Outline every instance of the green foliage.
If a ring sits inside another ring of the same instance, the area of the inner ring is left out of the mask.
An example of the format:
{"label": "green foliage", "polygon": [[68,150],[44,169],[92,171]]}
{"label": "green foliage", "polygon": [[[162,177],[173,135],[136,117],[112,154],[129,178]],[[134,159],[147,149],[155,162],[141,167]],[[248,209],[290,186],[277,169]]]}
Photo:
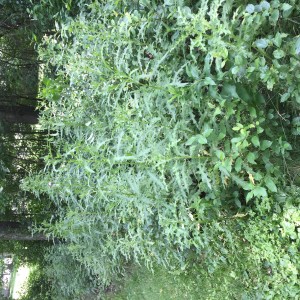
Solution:
{"label": "green foliage", "polygon": [[34,265],[43,263],[45,252],[46,254],[46,249],[50,246],[48,242],[34,241],[1,241],[0,248],[0,253],[7,253],[14,254],[20,263],[26,264],[30,264]]}
{"label": "green foliage", "polygon": [[[192,5],[189,1],[167,1],[161,2],[146,1],[92,2],[81,6],[80,15],[57,25],[58,34],[46,38],[40,49],[40,58],[45,61],[47,71],[56,70],[55,78],[45,78],[42,94],[45,99],[40,122],[44,129],[54,131],[49,140],[51,145],[45,159],[46,167],[41,173],[33,175],[23,182],[23,188],[40,197],[47,195],[58,210],[59,220],[43,225],[45,232],[66,241],[64,251],[100,281],[100,285],[108,285],[112,279],[121,272],[126,262],[133,261],[151,266],[156,263],[172,269],[185,269],[189,265],[191,252],[205,260],[206,268],[210,274],[225,264],[243,265],[242,260],[235,260],[235,253],[241,249],[243,241],[249,244],[249,257],[245,262],[245,272],[259,272],[249,282],[248,295],[270,297],[292,297],[297,286],[293,278],[281,292],[274,286],[291,271],[283,266],[270,281],[260,265],[263,259],[268,263],[278,263],[288,241],[276,235],[268,236],[266,231],[279,224],[291,231],[295,226],[284,223],[283,215],[277,224],[271,211],[265,209],[267,216],[261,237],[263,247],[256,238],[261,225],[257,212],[264,205],[281,205],[275,196],[279,193],[288,193],[289,178],[288,166],[299,125],[296,119],[299,109],[299,69],[298,32],[293,25],[299,14],[300,8],[296,1],[284,2],[276,0],[255,5],[228,0],[202,1]],[[292,264],[293,275],[298,272],[293,258],[288,256],[285,263]],[[79,293],[71,283],[67,296]],[[267,244],[272,248],[268,255],[263,252]],[[266,280],[271,286],[264,287]],[[265,241],[264,234],[271,240]]]}
{"label": "green foliage", "polygon": [[50,300],[71,299],[81,299],[80,297],[94,289],[97,283],[95,283],[96,279],[91,276],[90,271],[85,268],[82,264],[72,259],[72,254],[66,246],[62,245],[58,245],[53,247],[49,253],[45,257],[48,264],[44,266],[43,273],[43,278],[47,278],[48,282],[46,285],[48,284],[48,294],[51,295]]}
{"label": "green foliage", "polygon": [[[95,295],[95,290],[97,285],[97,281],[83,265],[73,259],[72,260],[72,255],[65,245],[55,245],[42,253],[43,260],[30,262],[32,265],[30,275],[27,283],[25,287],[26,293],[21,299],[24,300],[38,300],[43,299],[47,300],[76,299],[83,299],[81,297],[86,294]],[[20,260],[24,261],[22,256]]]}
{"label": "green foliage", "polygon": [[[27,10],[38,25],[39,28],[42,32],[50,35],[55,33],[58,28],[59,24],[63,22],[68,22],[68,20],[77,15],[79,11],[80,4],[83,5],[83,1],[79,0],[55,0],[49,1],[45,0],[41,0],[37,1],[33,0],[31,2],[31,6],[26,8]],[[41,32],[36,31],[38,32],[34,32],[34,37],[36,41],[39,41],[41,37]]]}
{"label": "green foliage", "polygon": [[294,299],[299,297],[300,289],[298,277],[300,269],[299,266],[299,258],[300,234],[299,227],[300,223],[299,204],[299,188],[290,190],[288,194],[284,193],[280,193],[277,197],[276,202],[266,199],[259,205],[256,213],[248,223],[244,224],[245,230],[244,234],[245,238],[251,245],[251,258],[263,272],[263,276],[258,283],[258,288],[259,294],[262,299]]}

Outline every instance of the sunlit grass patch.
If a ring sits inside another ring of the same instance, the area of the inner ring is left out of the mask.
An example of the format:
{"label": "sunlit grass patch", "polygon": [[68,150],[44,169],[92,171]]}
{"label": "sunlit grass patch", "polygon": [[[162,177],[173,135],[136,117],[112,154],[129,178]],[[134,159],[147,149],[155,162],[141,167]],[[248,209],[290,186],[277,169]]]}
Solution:
{"label": "sunlit grass patch", "polygon": [[11,291],[12,299],[19,299],[26,291],[26,285],[31,269],[29,266],[25,265],[21,265],[20,267],[15,270],[14,271],[12,276],[11,287]]}
{"label": "sunlit grass patch", "polygon": [[153,272],[143,267],[135,267],[126,275],[122,283],[115,283],[113,287],[106,294],[106,300],[120,300],[124,299],[137,300],[168,300],[172,299],[176,300],[187,299],[191,300],[208,299],[241,299],[243,291],[244,292],[242,278],[237,278],[240,274],[236,273],[230,266],[224,266],[209,276],[203,273],[203,266],[198,264],[184,271],[176,271],[172,272],[156,266]]}

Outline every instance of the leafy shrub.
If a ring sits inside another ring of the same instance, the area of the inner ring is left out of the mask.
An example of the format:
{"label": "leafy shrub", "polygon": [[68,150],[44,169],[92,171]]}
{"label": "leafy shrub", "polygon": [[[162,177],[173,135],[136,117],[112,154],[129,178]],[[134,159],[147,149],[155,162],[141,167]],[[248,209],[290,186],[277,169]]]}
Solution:
{"label": "leafy shrub", "polygon": [[43,299],[48,300],[68,300],[81,299],[85,294],[94,295],[97,284],[96,279],[91,276],[89,271],[81,264],[72,258],[72,255],[66,246],[62,244],[58,245],[55,245],[48,249],[47,253],[44,256],[44,261],[32,266],[28,281],[25,288],[27,294],[22,297],[22,300],[38,300]]}
{"label": "leafy shrub", "polygon": [[51,285],[50,292],[51,290],[51,299],[55,300],[70,299],[80,299],[81,296],[92,291],[97,285],[95,282],[94,278],[90,275],[90,271],[85,268],[81,263],[77,261],[72,258],[72,254],[69,250],[65,245],[60,245],[54,247],[45,258],[47,262],[44,272],[46,277],[49,281]]}
{"label": "leafy shrub", "polygon": [[248,258],[252,260],[251,265],[256,264],[258,270],[261,270],[262,274],[257,283],[257,290],[261,299],[294,299],[300,296],[299,275],[299,258],[300,234],[299,227],[300,223],[299,204],[299,188],[294,188],[286,193],[281,193],[277,198],[276,202],[265,200],[258,206],[259,210],[247,224],[244,224],[245,230],[244,236],[251,245],[251,256]]}
{"label": "leafy shrub", "polygon": [[[292,152],[292,144],[297,142],[297,115],[299,107],[299,33],[291,24],[299,15],[299,5],[294,1],[287,3],[276,0],[255,5],[228,0],[203,1],[193,4],[187,1],[166,1],[162,3],[144,0],[139,2],[93,2],[81,7],[80,15],[73,20],[58,25],[59,33],[47,39],[39,54],[49,68],[57,70],[55,78],[44,79],[42,126],[56,132],[50,137],[51,149],[45,158],[46,166],[44,171],[24,181],[23,187],[39,196],[46,194],[57,207],[61,216],[57,222],[45,225],[46,232],[66,241],[65,250],[104,284],[108,284],[115,275],[121,273],[124,262],[132,260],[150,266],[155,262],[173,268],[188,266],[190,252],[206,259],[208,271],[212,272],[220,265],[232,261],[244,238],[256,249],[247,267],[251,269],[265,256],[260,254],[263,250],[255,239],[261,219],[255,215],[262,203],[277,203],[276,194],[285,190],[289,183],[287,166]],[[272,213],[266,211],[268,228],[272,228]],[[251,283],[263,290],[261,276]],[[278,238],[275,234],[270,245],[275,252]]]}

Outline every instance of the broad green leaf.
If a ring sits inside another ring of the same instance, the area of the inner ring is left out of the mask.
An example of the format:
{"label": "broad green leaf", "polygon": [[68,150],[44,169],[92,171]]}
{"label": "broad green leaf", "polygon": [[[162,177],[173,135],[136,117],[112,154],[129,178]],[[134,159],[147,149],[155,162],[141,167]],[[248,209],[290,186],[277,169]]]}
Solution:
{"label": "broad green leaf", "polygon": [[232,128],[234,131],[238,131],[244,127],[241,123],[237,123],[236,126],[235,126]]}
{"label": "broad green leaf", "polygon": [[267,192],[265,188],[263,187],[257,186],[259,187],[255,187],[252,191],[254,196],[261,197],[267,197]]}
{"label": "broad green leaf", "polygon": [[197,140],[199,140],[197,141],[201,144],[207,144],[207,140],[205,136],[201,135],[199,135]]}
{"label": "broad green leaf", "polygon": [[242,165],[243,161],[239,156],[235,162],[235,168],[236,172],[240,172],[241,170]]}
{"label": "broad green leaf", "polygon": [[248,202],[252,199],[254,195],[253,191],[250,192],[249,191],[246,197],[246,202]]}
{"label": "broad green leaf", "polygon": [[224,152],[218,149],[218,150],[215,151],[216,156],[221,160],[224,160],[225,159],[225,155]]}
{"label": "broad green leaf", "polygon": [[257,129],[257,133],[259,134],[265,131],[264,130],[262,127],[258,126]]}
{"label": "broad green leaf", "polygon": [[271,192],[277,192],[277,188],[274,182],[271,178],[272,177],[267,176],[264,180],[266,185]]}
{"label": "broad green leaf", "polygon": [[232,160],[229,156],[228,159],[227,157],[223,163],[224,166],[228,172],[231,172],[232,170]]}
{"label": "broad green leaf", "polygon": [[204,85],[215,86],[216,84],[214,80],[210,77],[205,77],[204,81],[203,82]]}
{"label": "broad green leaf", "polygon": [[260,142],[258,136],[256,135],[254,135],[251,139],[252,144],[256,147],[259,147],[260,146]]}
{"label": "broad green leaf", "polygon": [[255,172],[254,176],[255,180],[259,181],[262,180],[263,177],[260,172]]}
{"label": "broad green leaf", "polygon": [[254,107],[250,107],[249,109],[250,115],[252,118],[257,118],[257,116],[256,111]]}
{"label": "broad green leaf", "polygon": [[189,145],[187,146],[194,144],[194,143],[205,144],[207,143],[207,141],[206,137],[202,136],[204,135],[199,134],[194,136],[193,136],[189,139],[188,140],[186,143],[186,145]]}
{"label": "broad green leaf", "polygon": [[286,150],[292,150],[292,147],[290,143],[286,142],[283,143],[283,148]]}
{"label": "broad green leaf", "polygon": [[[229,117],[235,113],[234,105],[230,102],[228,100],[226,103],[226,117]],[[225,96],[226,95],[222,95],[224,96],[227,98],[229,98]]]}
{"label": "broad green leaf", "polygon": [[251,153],[248,153],[247,157],[246,157],[248,162],[251,164],[256,164],[255,159],[256,158],[255,154],[250,152]]}
{"label": "broad green leaf", "polygon": [[271,25],[276,25],[277,22],[279,18],[279,10],[277,9],[275,9],[272,13],[270,17],[269,16],[270,22]]}
{"label": "broad green leaf", "polygon": [[242,207],[242,205],[239,199],[238,198],[234,198],[234,201],[237,207],[240,208]]}
{"label": "broad green leaf", "polygon": [[226,82],[223,86],[221,94],[224,96],[231,98],[239,98],[239,97],[236,90],[236,86],[232,84],[227,83]]}
{"label": "broad green leaf", "polygon": [[190,145],[191,145],[197,140],[197,136],[192,136],[192,137],[188,139],[188,140],[185,144],[189,146]]}
{"label": "broad green leaf", "polygon": [[210,135],[213,131],[213,129],[209,127],[209,125],[205,126],[204,125],[204,129],[202,133],[203,136],[206,137],[210,136]]}
{"label": "broad green leaf", "polygon": [[273,90],[274,85],[275,83],[275,79],[274,78],[270,78],[267,82],[267,89],[272,90]]}
{"label": "broad green leaf", "polygon": [[282,14],[283,18],[288,18],[291,14],[293,10],[293,6],[292,6],[289,4],[288,3],[284,3],[282,6],[283,13]]}
{"label": "broad green leaf", "polygon": [[243,140],[243,142],[242,142],[240,147],[242,148],[240,149],[244,149],[248,147],[249,145],[248,141],[247,140]]}
{"label": "broad green leaf", "polygon": [[282,10],[285,11],[289,10],[293,8],[289,3],[283,3],[282,6]]}
{"label": "broad green leaf", "polygon": [[233,75],[235,75],[239,73],[240,69],[240,67],[238,66],[236,66],[232,68],[231,71]]}
{"label": "broad green leaf", "polygon": [[260,149],[264,151],[265,150],[271,146],[272,145],[272,141],[267,140],[263,140],[261,144]]}
{"label": "broad green leaf", "polygon": [[237,136],[239,137],[232,138],[231,141],[234,145],[235,144],[240,142],[245,138],[242,136]]}
{"label": "broad green leaf", "polygon": [[295,126],[300,126],[300,117],[294,117],[292,121],[292,124]]}
{"label": "broad green leaf", "polygon": [[297,127],[292,129],[292,134],[297,136],[300,135],[300,127]]}

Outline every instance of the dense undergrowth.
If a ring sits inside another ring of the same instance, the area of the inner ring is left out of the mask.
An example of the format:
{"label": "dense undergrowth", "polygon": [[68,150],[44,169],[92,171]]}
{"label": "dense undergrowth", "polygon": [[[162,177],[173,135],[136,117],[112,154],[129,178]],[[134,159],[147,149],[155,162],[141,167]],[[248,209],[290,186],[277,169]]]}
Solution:
{"label": "dense undergrowth", "polygon": [[[243,287],[242,299],[294,299],[299,296],[299,230],[300,226],[298,176],[299,165],[297,147],[300,124],[299,117],[300,89],[299,78],[300,42],[299,31],[300,7],[296,1],[263,1],[259,4],[228,0],[198,1],[142,1],[81,1],[78,15],[56,23],[56,34],[46,38],[40,46],[40,58],[46,63],[41,93],[42,98],[40,124],[51,132],[49,140],[49,153],[45,158],[46,167],[41,173],[32,175],[23,182],[23,188],[32,192],[39,197],[48,197],[57,208],[56,216],[50,224],[43,224],[43,231],[65,242],[51,254],[48,275],[53,281],[52,299],[77,299],[89,289],[99,293],[127,269],[123,267],[132,262],[150,267],[157,264],[172,272],[183,272],[201,264],[201,277],[206,278],[228,266],[232,269],[232,275]],[[67,282],[68,274],[72,273],[72,282]]]}

